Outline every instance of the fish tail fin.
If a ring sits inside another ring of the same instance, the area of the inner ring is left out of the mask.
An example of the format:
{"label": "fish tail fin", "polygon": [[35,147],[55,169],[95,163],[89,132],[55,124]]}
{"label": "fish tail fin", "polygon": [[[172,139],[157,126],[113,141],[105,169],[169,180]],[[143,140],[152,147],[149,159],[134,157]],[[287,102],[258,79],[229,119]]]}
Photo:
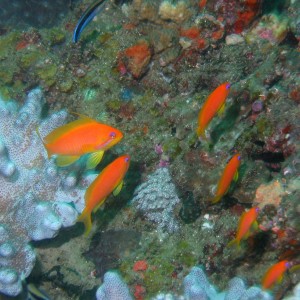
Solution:
{"label": "fish tail fin", "polygon": [[212,199],[210,201],[211,204],[215,204],[219,202],[221,200],[222,196],[223,195],[218,195],[216,196]]}
{"label": "fish tail fin", "polygon": [[197,129],[197,134],[198,138],[204,138],[205,139],[206,138],[205,133],[205,129],[199,126]]}
{"label": "fish tail fin", "polygon": [[91,212],[86,209],[84,209],[84,210],[81,214],[77,219],[77,222],[83,222],[85,227],[85,230],[84,235],[87,236],[90,232],[92,228]]}

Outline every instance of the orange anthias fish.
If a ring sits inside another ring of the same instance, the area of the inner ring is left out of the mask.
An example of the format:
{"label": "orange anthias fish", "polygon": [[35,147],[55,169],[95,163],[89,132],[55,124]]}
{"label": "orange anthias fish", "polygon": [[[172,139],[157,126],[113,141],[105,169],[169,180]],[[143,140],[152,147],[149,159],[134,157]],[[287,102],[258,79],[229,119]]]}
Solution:
{"label": "orange anthias fish", "polygon": [[220,180],[218,184],[216,193],[215,197],[211,200],[211,203],[214,204],[220,201],[223,196],[228,192],[232,180],[237,181],[238,177],[238,169],[240,165],[241,161],[241,157],[239,153],[236,153],[230,160],[226,166],[224,170]]}
{"label": "orange anthias fish", "polygon": [[108,195],[112,192],[116,196],[120,191],[122,187],[123,183],[123,179],[129,167],[130,159],[129,155],[124,155],[119,157],[103,169],[103,170],[91,184],[86,191],[85,196],[85,203],[86,205],[82,213],[78,218],[77,221],[84,223],[85,227],[85,235],[87,236],[92,228],[91,213],[97,211],[99,207],[103,204]]}
{"label": "orange anthias fish", "polygon": [[239,221],[238,230],[237,228],[236,238],[231,241],[227,246],[230,246],[237,245],[238,248],[240,248],[240,243],[242,239],[244,239],[248,238],[249,234],[251,233],[251,229],[255,229],[255,231],[258,227],[257,221],[257,217],[259,212],[259,208],[257,207],[253,207],[248,211],[243,213]]}
{"label": "orange anthias fish", "polygon": [[198,119],[198,124],[197,133],[198,137],[205,137],[205,130],[208,125],[217,112],[220,114],[224,113],[226,99],[229,93],[230,87],[230,83],[226,82],[219,86],[210,94],[199,112]]}
{"label": "orange anthias fish", "polygon": [[265,274],[262,280],[262,288],[265,289],[271,289],[275,283],[279,283],[282,281],[284,273],[291,267],[291,265],[288,260],[283,260],[279,262],[270,267]]}
{"label": "orange anthias fish", "polygon": [[54,130],[43,139],[43,142],[49,157],[53,155],[58,155],[56,162],[58,166],[66,166],[71,164],[80,158],[82,155],[90,153],[87,163],[87,168],[89,169],[93,168],[101,161],[104,151],[116,144],[122,139],[123,135],[119,130],[108,125],[102,124],[88,117],[80,115],[80,119],[69,123]]}

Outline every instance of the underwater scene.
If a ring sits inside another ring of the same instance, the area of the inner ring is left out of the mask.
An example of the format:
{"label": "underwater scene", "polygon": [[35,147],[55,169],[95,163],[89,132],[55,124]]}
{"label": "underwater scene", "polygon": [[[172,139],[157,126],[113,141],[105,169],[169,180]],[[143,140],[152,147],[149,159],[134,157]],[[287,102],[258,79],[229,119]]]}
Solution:
{"label": "underwater scene", "polygon": [[0,300],[279,300],[300,300],[300,0],[0,0]]}

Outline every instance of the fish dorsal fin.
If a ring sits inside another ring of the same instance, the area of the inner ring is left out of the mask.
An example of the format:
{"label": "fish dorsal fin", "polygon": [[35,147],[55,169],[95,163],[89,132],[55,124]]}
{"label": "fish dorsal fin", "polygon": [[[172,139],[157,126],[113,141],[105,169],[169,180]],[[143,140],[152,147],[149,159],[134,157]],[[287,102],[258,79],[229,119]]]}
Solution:
{"label": "fish dorsal fin", "polygon": [[97,123],[96,121],[88,117],[84,117],[61,126],[55,129],[44,138],[44,142],[47,144],[54,142],[65,134],[73,130],[79,126],[88,124],[93,123]]}
{"label": "fish dorsal fin", "polygon": [[223,116],[225,109],[225,101],[219,109],[218,112],[218,116],[221,117]]}
{"label": "fish dorsal fin", "polygon": [[76,161],[81,157],[76,155],[71,156],[70,154],[70,156],[64,155],[59,155],[58,157],[57,155],[56,162],[57,166],[62,167],[64,167],[70,165]]}
{"label": "fish dorsal fin", "polygon": [[233,181],[234,179],[235,183],[237,181],[239,176],[238,171],[236,171],[234,175]]}
{"label": "fish dorsal fin", "polygon": [[75,116],[77,116],[81,119],[78,120],[84,120],[92,122],[98,122],[92,118],[90,118],[90,117],[83,114],[82,114],[75,112],[68,112],[71,114]]}
{"label": "fish dorsal fin", "polygon": [[122,188],[123,184],[123,179],[114,190],[113,193],[114,196],[117,196],[120,192]]}
{"label": "fish dorsal fin", "polygon": [[101,161],[104,154],[104,151],[102,150],[100,151],[98,151],[91,154],[90,155],[87,161],[86,168],[88,169],[92,169],[96,167],[100,162]]}

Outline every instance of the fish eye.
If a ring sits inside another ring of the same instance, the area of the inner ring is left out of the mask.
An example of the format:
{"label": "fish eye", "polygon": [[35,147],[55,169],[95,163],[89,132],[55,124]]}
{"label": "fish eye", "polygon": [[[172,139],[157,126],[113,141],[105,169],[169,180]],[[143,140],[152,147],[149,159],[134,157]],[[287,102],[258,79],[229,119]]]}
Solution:
{"label": "fish eye", "polygon": [[125,157],[125,162],[129,162],[129,157]]}
{"label": "fish eye", "polygon": [[226,86],[226,89],[229,89],[231,86],[229,82]]}
{"label": "fish eye", "polygon": [[111,132],[109,136],[111,137],[109,138],[115,138],[116,137],[116,133],[115,132]]}
{"label": "fish eye", "polygon": [[291,266],[290,262],[286,262],[285,264],[286,268],[290,268]]}
{"label": "fish eye", "polygon": [[239,161],[240,159],[241,161],[241,156],[240,155],[237,157]]}

